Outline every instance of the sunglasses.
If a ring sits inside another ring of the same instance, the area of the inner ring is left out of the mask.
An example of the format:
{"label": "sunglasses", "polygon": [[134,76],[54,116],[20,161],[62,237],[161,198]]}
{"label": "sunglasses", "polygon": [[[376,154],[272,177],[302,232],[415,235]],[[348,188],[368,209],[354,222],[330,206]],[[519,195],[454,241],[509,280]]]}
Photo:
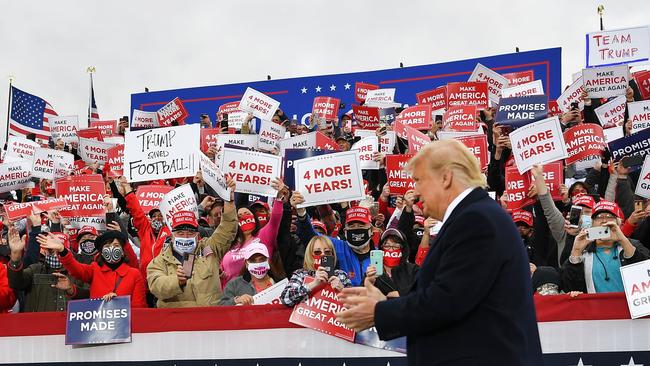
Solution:
{"label": "sunglasses", "polygon": [[318,250],[314,250],[313,253],[313,255],[323,255],[321,254],[328,255],[332,255],[332,251],[330,250],[323,250],[325,251]]}

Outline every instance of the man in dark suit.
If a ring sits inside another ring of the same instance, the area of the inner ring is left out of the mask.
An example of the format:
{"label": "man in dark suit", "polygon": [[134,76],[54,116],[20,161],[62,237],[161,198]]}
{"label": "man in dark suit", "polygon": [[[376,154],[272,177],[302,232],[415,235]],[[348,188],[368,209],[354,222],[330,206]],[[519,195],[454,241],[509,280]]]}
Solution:
{"label": "man in dark suit", "polygon": [[367,280],[364,287],[345,289],[339,296],[348,310],[337,314],[339,320],[357,331],[375,326],[380,337],[385,340],[407,335],[407,353],[409,365],[518,365],[525,366],[542,365],[541,351],[532,293],[528,257],[519,234],[509,215],[482,189],[486,184],[477,161],[469,150],[457,140],[433,141],[410,160],[409,165],[425,214],[443,222],[441,229],[431,246],[410,292],[398,298],[388,300]]}

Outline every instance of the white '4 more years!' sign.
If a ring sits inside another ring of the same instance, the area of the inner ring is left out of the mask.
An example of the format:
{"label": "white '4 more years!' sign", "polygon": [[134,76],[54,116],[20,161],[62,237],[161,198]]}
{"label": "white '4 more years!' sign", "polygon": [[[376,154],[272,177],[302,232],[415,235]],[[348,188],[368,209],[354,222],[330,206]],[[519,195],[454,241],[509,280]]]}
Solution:
{"label": "white '4 more years!' sign", "polygon": [[639,318],[645,316],[650,315],[650,259],[644,261],[627,265],[620,268],[622,278],[626,297],[631,317],[633,319]]}

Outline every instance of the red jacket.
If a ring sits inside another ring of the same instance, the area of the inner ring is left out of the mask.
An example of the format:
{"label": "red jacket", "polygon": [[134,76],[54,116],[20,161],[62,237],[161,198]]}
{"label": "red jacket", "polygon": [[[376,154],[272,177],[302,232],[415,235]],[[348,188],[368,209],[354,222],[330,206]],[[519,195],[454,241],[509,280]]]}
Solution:
{"label": "red jacket", "polygon": [[14,291],[10,287],[8,281],[7,273],[7,269],[4,264],[0,264],[0,313],[5,313],[9,311],[14,305],[16,301],[16,297]]}
{"label": "red jacket", "polygon": [[[114,271],[104,264],[101,267],[96,261],[88,265],[79,263],[69,250],[65,255],[60,257],[63,265],[67,270],[71,276],[90,284],[90,298],[99,298],[111,292],[115,292],[119,296],[131,295],[131,307],[147,307],[145,283],[139,271],[125,263],[123,263]],[[118,285],[118,278],[122,278]]]}

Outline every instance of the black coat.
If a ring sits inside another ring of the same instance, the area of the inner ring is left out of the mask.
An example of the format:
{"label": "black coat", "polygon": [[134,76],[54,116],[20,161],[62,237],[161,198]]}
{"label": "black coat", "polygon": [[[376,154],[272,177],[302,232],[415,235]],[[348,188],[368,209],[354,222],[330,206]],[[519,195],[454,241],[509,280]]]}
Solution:
{"label": "black coat", "polygon": [[418,273],[415,283],[410,292],[398,298],[378,303],[375,308],[375,326],[381,339],[391,339],[407,335],[408,365],[516,365],[529,366],[542,365],[542,357],[532,292],[528,258],[519,234],[509,215],[481,189],[476,188],[461,201],[445,222],[433,243]]}

